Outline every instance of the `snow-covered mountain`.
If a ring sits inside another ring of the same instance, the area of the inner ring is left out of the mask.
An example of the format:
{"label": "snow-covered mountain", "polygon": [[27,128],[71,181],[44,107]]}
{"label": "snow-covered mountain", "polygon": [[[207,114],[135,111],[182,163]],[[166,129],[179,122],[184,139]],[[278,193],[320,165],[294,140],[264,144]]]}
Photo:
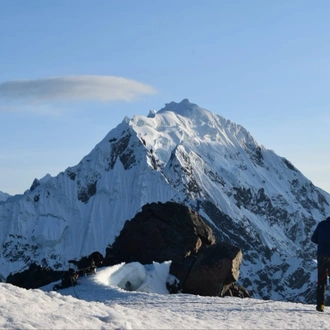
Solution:
{"label": "snow-covered mountain", "polygon": [[2,202],[6,200],[10,197],[10,195],[1,191],[0,192],[0,202]]}
{"label": "snow-covered mountain", "polygon": [[251,290],[254,296],[269,299],[286,299],[294,301],[312,301],[309,293],[316,280],[315,248],[310,241],[312,231],[318,222],[330,214],[330,195],[321,189],[314,186],[291,162],[260,145],[243,127],[185,100],[179,103],[171,102],[157,112],[151,110],[148,116],[136,116],[132,119],[126,118],[101,141],[78,165],[68,168],[56,176],[34,181],[30,189],[22,195],[12,197],[0,204],[0,237],[2,246],[0,258],[0,271],[3,279],[11,272],[23,271],[32,262],[64,270],[69,266],[67,260],[87,255],[96,250],[104,254],[106,248],[120,232],[126,220],[131,220],[145,203],[173,201],[183,203],[197,211],[208,220],[218,241],[222,240],[241,247],[243,254],[243,262],[241,266],[240,284]]}

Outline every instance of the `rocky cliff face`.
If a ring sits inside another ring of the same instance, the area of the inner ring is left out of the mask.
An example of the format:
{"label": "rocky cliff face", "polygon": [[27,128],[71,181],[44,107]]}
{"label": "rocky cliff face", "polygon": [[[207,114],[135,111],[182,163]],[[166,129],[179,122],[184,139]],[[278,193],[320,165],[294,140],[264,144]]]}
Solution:
{"label": "rocky cliff face", "polygon": [[33,262],[58,269],[68,268],[67,260],[99,251],[104,253],[107,246],[113,243],[123,227],[126,220],[130,220],[147,203],[172,201],[185,204],[203,216],[209,223],[217,239],[240,247],[243,253],[240,277],[240,282],[257,297],[272,299],[286,299],[294,301],[311,301],[308,292],[316,280],[315,248],[310,241],[311,234],[317,223],[330,214],[330,195],[312,184],[291,162],[258,144],[244,128],[183,99],[180,103],[170,103],[157,112],[150,112],[149,117],[137,116],[131,119],[127,118],[107,135],[78,165],[68,168],[56,176],[37,181],[22,196],[14,196],[0,203],[0,242],[2,246],[0,258],[0,273],[4,279],[10,273],[24,270]]}

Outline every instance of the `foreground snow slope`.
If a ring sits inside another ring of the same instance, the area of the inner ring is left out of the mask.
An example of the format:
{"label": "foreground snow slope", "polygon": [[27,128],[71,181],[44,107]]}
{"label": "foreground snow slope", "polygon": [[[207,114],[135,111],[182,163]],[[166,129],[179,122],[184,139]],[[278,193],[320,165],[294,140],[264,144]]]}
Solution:
{"label": "foreground snow slope", "polygon": [[[45,287],[41,290],[26,290],[8,284],[0,283],[0,301],[1,307],[0,328],[19,329],[330,329],[330,315],[328,311],[323,314],[316,312],[314,305],[253,299],[206,297],[182,294],[171,295],[148,292],[131,292],[125,291],[109,283],[114,281],[121,282],[125,279],[134,277],[134,274],[144,273],[141,265],[137,264],[125,270],[121,264],[110,268],[99,269],[96,275],[80,278],[78,286],[64,289],[59,292],[51,291],[51,286]],[[164,287],[164,283],[168,270],[167,264],[150,266],[145,272],[146,277],[141,285],[148,283],[148,287],[157,290]]]}

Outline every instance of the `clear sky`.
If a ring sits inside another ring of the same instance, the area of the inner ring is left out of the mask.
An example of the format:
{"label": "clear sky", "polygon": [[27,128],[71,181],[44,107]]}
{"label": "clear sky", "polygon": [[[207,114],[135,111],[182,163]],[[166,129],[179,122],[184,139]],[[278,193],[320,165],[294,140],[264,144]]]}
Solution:
{"label": "clear sky", "polygon": [[330,156],[329,152],[330,130],[330,19],[330,1],[280,0],[238,0],[234,1],[216,0],[138,0],[106,0],[102,1],[66,0],[46,1],[0,0],[0,190],[11,194],[22,193],[30,187],[34,178],[41,178],[48,173],[54,176],[68,167],[75,165],[113,128],[126,116],[147,115],[150,109],[158,110],[171,101],[179,102],[185,98],[246,128],[260,144],[289,160],[318,187],[330,192]]}

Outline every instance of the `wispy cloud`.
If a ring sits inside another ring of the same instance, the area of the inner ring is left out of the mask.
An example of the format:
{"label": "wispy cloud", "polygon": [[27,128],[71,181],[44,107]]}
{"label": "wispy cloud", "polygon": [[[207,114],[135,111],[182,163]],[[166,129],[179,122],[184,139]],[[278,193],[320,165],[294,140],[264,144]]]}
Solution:
{"label": "wispy cloud", "polygon": [[42,103],[70,101],[85,101],[90,100],[107,102],[116,101],[132,101],[138,99],[144,95],[155,94],[156,90],[152,86],[133,80],[120,77],[110,76],[67,76],[65,77],[55,77],[32,80],[24,80],[8,81],[0,83],[0,100],[3,102],[9,101],[20,102],[30,102],[35,104]]}

